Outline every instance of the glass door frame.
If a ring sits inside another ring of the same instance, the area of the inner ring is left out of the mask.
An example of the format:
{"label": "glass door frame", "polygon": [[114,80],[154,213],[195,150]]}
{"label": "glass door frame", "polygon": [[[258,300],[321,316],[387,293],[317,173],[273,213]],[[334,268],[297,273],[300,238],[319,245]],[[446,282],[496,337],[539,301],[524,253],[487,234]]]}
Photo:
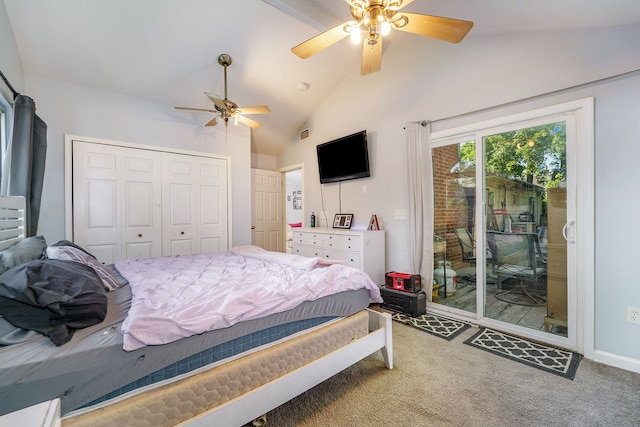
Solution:
{"label": "glass door frame", "polygon": [[[567,224],[574,224],[568,227],[568,237],[577,243],[567,245],[568,334],[566,338],[484,317],[485,297],[485,262],[476,263],[477,293],[476,314],[435,303],[428,303],[429,312],[444,314],[484,326],[576,351],[593,359],[594,347],[594,263],[595,259],[594,232],[594,174],[593,97],[578,100],[443,130],[437,130],[431,133],[431,149],[469,141],[476,141],[476,212],[482,213],[483,220],[477,221],[476,236],[484,236],[486,225],[486,199],[484,171],[484,137],[498,133],[560,121],[566,121],[567,126],[567,175],[568,199]],[[486,253],[485,238],[477,241],[476,254]]]}

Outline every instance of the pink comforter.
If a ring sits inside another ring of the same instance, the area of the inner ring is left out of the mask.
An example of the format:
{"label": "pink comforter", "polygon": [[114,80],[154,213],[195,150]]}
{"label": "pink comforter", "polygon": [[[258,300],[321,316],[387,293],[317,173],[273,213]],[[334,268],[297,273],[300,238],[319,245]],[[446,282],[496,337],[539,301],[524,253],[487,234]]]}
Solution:
{"label": "pink comforter", "polygon": [[293,267],[291,262],[281,262],[237,255],[231,252],[117,261],[116,267],[130,283],[132,294],[131,308],[122,326],[124,350],[129,351],[149,345],[165,344],[182,338],[212,330],[231,326],[238,322],[253,319],[288,310],[307,300],[313,300],[335,293],[363,288],[368,289],[371,301],[382,302],[379,289],[364,272],[341,264],[320,264],[308,270]]}

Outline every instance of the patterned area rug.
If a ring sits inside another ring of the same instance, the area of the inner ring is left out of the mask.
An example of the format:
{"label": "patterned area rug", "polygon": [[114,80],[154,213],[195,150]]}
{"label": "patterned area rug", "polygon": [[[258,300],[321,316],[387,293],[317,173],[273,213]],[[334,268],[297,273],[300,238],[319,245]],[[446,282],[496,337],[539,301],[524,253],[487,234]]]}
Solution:
{"label": "patterned area rug", "polygon": [[581,357],[578,353],[568,351],[532,342],[526,340],[489,329],[483,328],[476,334],[464,342],[464,343],[481,349],[558,375],[573,380]]}
{"label": "patterned area rug", "polygon": [[417,317],[412,317],[403,313],[396,312],[391,315],[393,320],[406,324],[423,331],[448,340],[452,339],[471,326],[465,323],[442,317],[429,314],[421,315]]}

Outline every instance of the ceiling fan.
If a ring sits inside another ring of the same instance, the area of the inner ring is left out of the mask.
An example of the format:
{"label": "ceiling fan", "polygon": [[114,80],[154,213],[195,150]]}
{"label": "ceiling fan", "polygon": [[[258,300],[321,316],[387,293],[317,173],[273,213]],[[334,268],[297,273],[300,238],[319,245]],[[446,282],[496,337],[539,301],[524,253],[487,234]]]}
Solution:
{"label": "ceiling fan", "polygon": [[392,28],[403,31],[455,43],[460,42],[472,28],[473,22],[455,19],[412,13],[402,12],[400,10],[415,0],[344,0],[350,5],[350,9],[353,20],[345,22],[318,35],[292,48],[292,52],[301,58],[305,59],[322,50],[349,36],[356,43],[363,39],[361,74],[364,75],[381,70],[382,38],[389,33]]}
{"label": "ceiling fan", "polygon": [[174,107],[178,110],[201,111],[215,113],[215,117],[205,124],[205,126],[215,126],[219,121],[223,122],[227,127],[230,122],[233,124],[241,123],[254,128],[260,127],[261,123],[243,116],[243,115],[262,114],[266,114],[270,113],[270,109],[266,106],[240,107],[234,102],[228,99],[227,94],[227,68],[232,62],[232,58],[227,54],[221,54],[218,58],[218,63],[224,67],[224,99],[221,99],[212,94],[204,92],[205,94],[214,104],[214,109],[208,109],[184,107]]}

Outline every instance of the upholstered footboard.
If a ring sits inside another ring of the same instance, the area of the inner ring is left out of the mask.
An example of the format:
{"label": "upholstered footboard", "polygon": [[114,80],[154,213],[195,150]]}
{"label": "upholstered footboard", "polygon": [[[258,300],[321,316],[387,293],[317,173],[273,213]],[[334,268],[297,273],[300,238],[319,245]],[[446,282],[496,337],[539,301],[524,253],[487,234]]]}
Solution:
{"label": "upholstered footboard", "polygon": [[97,408],[68,414],[62,421],[63,427],[86,426],[153,426],[198,425],[235,426],[244,424],[287,401],[377,350],[382,349],[386,366],[392,368],[391,320],[388,314],[366,310],[269,346],[196,371],[167,384],[163,384],[116,399]]}

